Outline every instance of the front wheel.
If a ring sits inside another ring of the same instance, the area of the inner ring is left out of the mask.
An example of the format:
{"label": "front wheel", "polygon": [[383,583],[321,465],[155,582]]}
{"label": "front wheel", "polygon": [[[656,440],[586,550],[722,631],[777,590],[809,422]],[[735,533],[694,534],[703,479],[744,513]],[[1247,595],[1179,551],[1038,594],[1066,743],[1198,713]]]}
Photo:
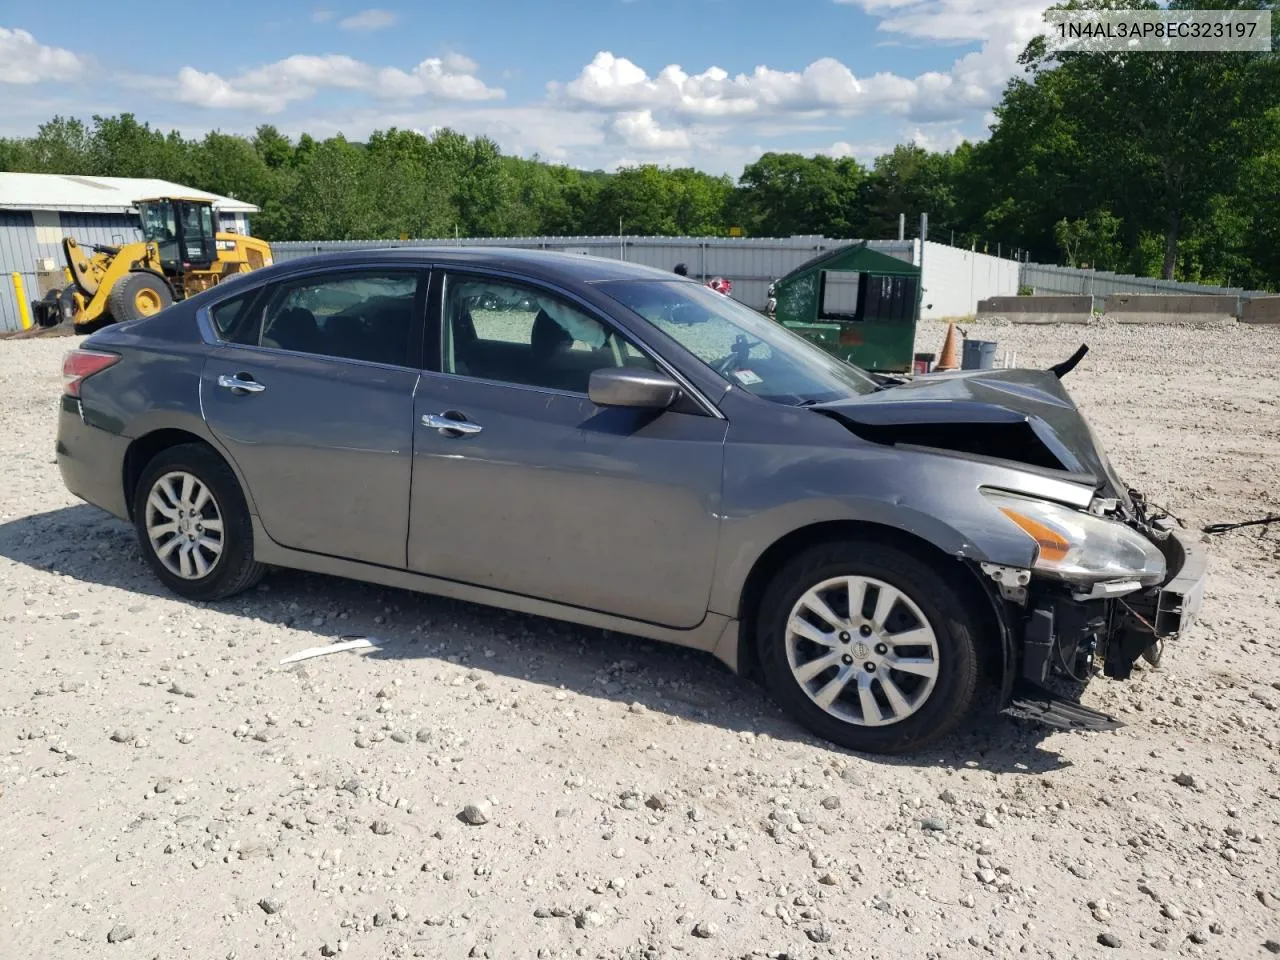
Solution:
{"label": "front wheel", "polygon": [[977,693],[980,657],[977,647],[980,625],[963,590],[931,565],[900,549],[873,542],[845,542],[814,547],[785,564],[766,589],[756,626],[760,657],[768,687],[784,709],[811,732],[851,750],[873,753],[912,752],[948,734],[971,712]]}
{"label": "front wheel", "polygon": [[120,278],[107,296],[107,305],[112,318],[117,323],[155,315],[173,303],[173,295],[164,280],[155,274],[145,271],[134,271]]}
{"label": "front wheel", "polygon": [[227,464],[209,447],[193,443],[167,448],[145,466],[134,493],[134,521],[139,543],[154,572],[174,592],[190,600],[209,601],[221,599],[246,590],[260,580],[266,568],[254,561],[251,518],[237,478]]}

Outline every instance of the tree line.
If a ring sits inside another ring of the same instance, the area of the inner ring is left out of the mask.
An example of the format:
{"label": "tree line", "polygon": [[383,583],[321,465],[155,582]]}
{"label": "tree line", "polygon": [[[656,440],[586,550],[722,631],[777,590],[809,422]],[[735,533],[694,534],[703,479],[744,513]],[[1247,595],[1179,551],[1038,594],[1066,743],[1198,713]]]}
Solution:
{"label": "tree line", "polygon": [[341,137],[290,139],[268,124],[248,138],[214,131],[197,140],[154,128],[129,114],[81,120],[56,116],[27,138],[0,139],[0,170],[165,179],[254,203],[263,211],[253,219],[253,233],[269,240],[367,239],[551,235],[823,235],[840,238],[891,239],[904,212],[913,237],[918,214],[928,212],[931,240],[1025,253],[1032,260],[1210,283],[1280,290],[1280,69],[1276,53],[1150,54],[1053,54],[1037,39],[1021,57],[1026,72],[1007,83],[988,138],[938,153],[907,143],[865,165],[854,159],[772,152],[747,165],[738,179],[687,169],[635,166],[605,174],[503,154],[494,141],[445,129],[428,136],[401,128],[376,132],[360,144]]}

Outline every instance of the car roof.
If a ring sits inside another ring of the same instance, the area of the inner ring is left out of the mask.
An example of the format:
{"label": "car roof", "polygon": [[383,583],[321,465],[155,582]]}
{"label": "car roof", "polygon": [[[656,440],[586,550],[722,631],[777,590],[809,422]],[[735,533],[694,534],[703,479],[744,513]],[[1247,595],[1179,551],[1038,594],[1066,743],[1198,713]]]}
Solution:
{"label": "car roof", "polygon": [[434,264],[497,270],[509,270],[549,282],[593,283],[614,280],[685,280],[673,273],[655,268],[613,259],[554,251],[494,246],[460,247],[402,246],[376,247],[323,253],[281,262],[247,276],[263,280],[324,266],[336,267],[402,261],[407,265]]}

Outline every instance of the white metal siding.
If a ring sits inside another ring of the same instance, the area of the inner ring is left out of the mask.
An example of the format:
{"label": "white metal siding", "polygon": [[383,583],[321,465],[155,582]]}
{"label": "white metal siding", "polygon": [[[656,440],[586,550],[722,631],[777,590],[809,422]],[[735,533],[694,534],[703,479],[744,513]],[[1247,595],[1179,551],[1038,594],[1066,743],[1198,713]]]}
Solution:
{"label": "white metal siding", "polygon": [[62,213],[58,216],[60,229],[40,238],[31,212],[0,211],[0,330],[18,330],[21,325],[12,279],[12,272],[21,273],[27,300],[36,296],[36,274],[41,258],[52,259],[56,269],[66,265],[60,241],[63,236],[73,236],[82,247],[96,244],[117,245],[141,238],[132,216],[117,214]]}
{"label": "white metal siding", "polygon": [[233,213],[218,211],[219,231],[230,231],[245,235],[250,235],[250,229],[249,218],[247,214],[237,212]]}
{"label": "white metal siding", "polygon": [[[691,278],[707,280],[718,276],[732,281],[732,298],[760,310],[766,305],[768,285],[821,252],[859,242],[814,236],[783,238],[613,237],[544,237],[419,239],[407,241],[328,241],[272,243],[276,263],[320,253],[404,246],[498,246],[552,250],[624,260],[670,271],[679,263],[686,264]],[[911,263],[916,263],[916,241],[870,241],[869,248]]]}

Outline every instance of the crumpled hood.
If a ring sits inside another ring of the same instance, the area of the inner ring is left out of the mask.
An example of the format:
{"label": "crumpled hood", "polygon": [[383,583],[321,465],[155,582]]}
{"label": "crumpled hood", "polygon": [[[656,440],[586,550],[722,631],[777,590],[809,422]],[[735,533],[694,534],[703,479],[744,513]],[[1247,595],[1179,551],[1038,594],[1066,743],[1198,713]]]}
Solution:
{"label": "crumpled hood", "polygon": [[858,435],[873,442],[917,445],[996,458],[1037,467],[1067,471],[1096,486],[1101,494],[1128,502],[1126,485],[1118,478],[1095,435],[1054,372],[1025,369],[964,371],[926,375],[875,393],[814,405],[811,409],[837,419]]}

